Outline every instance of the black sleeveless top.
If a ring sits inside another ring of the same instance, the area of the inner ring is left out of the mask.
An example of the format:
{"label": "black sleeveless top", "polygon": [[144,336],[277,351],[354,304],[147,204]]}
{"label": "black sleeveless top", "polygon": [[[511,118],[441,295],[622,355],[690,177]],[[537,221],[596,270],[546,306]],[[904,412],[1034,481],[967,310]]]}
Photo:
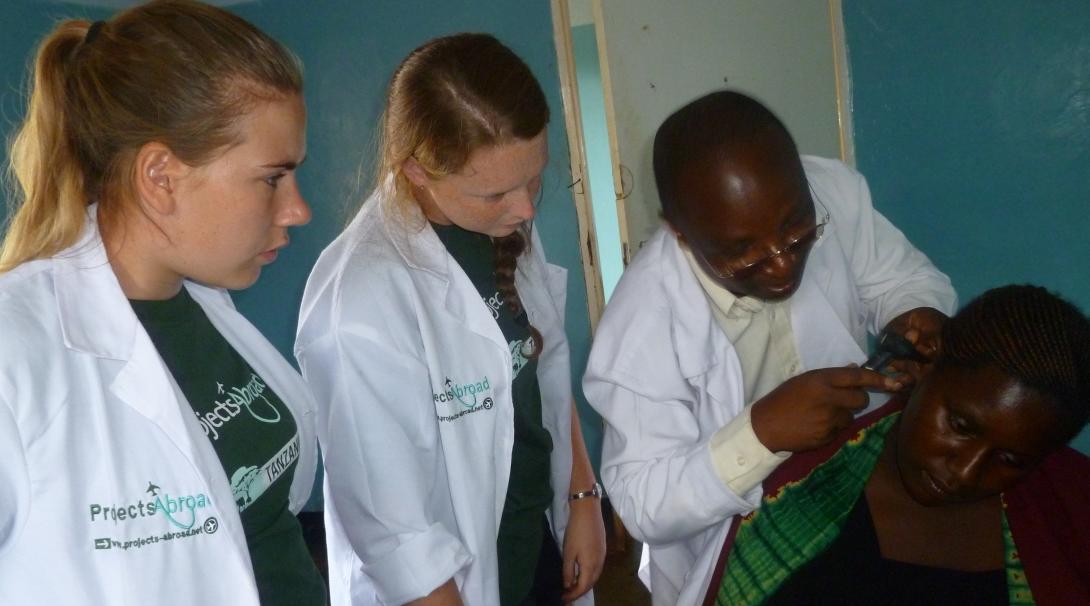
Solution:
{"label": "black sleeveless top", "polygon": [[882,556],[866,496],[861,494],[838,537],[825,551],[798,570],[765,604],[770,606],[845,605],[921,606],[926,605],[1007,605],[1009,600],[1004,569],[978,572],[967,572],[890,560]]}

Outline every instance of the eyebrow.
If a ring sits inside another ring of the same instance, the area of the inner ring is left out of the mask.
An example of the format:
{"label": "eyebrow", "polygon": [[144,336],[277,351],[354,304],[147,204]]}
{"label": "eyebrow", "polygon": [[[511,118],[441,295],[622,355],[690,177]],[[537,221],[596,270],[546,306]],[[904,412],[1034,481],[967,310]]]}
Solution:
{"label": "eyebrow", "polygon": [[542,178],[543,181],[542,173],[532,178],[524,184],[517,184],[514,186],[501,191],[489,191],[486,193],[482,193],[466,192],[475,197],[488,197],[501,196],[516,190],[537,178]]}
{"label": "eyebrow", "polygon": [[718,245],[714,247],[717,254],[729,257],[734,257],[746,253],[753,245],[753,241],[749,239],[742,240],[736,240],[724,245]]}
{"label": "eyebrow", "polygon": [[279,163],[274,163],[270,164],[262,165],[262,168],[277,168],[285,170],[293,170],[304,164],[308,156],[304,156],[304,158],[298,162],[290,161]]}
{"label": "eyebrow", "polygon": [[[756,242],[752,239],[748,239],[736,240],[724,246],[717,246],[717,253],[726,256],[737,256],[746,253]],[[796,208],[789,213],[781,222],[779,228],[781,232],[797,224],[799,220],[805,218],[808,214],[804,205],[796,205]],[[814,211],[816,217],[816,205]]]}
{"label": "eyebrow", "polygon": [[780,226],[781,230],[793,227],[803,220],[809,217],[811,209],[816,219],[817,213],[816,204],[812,204],[809,209],[806,204],[797,204],[795,209],[785,217]]}

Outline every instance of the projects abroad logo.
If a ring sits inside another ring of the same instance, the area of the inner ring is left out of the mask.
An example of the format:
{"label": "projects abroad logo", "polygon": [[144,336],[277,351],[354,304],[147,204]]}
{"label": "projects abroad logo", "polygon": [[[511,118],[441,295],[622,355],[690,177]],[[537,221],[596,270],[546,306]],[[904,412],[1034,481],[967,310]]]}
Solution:
{"label": "projects abroad logo", "polygon": [[454,414],[445,416],[436,416],[441,421],[452,421],[469,414],[483,410],[490,410],[494,405],[494,400],[491,394],[491,387],[489,378],[486,374],[480,380],[471,382],[455,382],[449,376],[445,377],[444,384],[445,390],[438,393],[433,393],[433,402],[438,403],[450,403],[460,405],[462,410]]}
{"label": "projects abroad logo", "polygon": [[230,422],[244,410],[253,418],[261,422],[273,424],[278,423],[281,418],[280,413],[264,394],[267,389],[266,383],[255,373],[251,373],[249,381],[245,385],[231,387],[228,391],[221,382],[216,382],[218,395],[223,398],[214,400],[215,405],[211,411],[201,413],[195,410],[193,411],[200,423],[206,436],[217,442],[220,436],[218,429]]}
{"label": "projects abroad logo", "polygon": [[92,522],[113,522],[113,526],[138,519],[160,516],[168,521],[169,525],[163,533],[155,530],[156,534],[143,534],[137,537],[119,538],[97,536],[92,539],[94,550],[118,549],[122,550],[137,549],[162,542],[187,538],[203,534],[210,535],[216,533],[219,528],[219,520],[213,516],[202,516],[199,510],[212,507],[212,500],[203,493],[176,496],[168,493],[153,482],[148,482],[147,496],[134,502],[115,504],[90,503],[89,512]]}
{"label": "projects abroad logo", "polygon": [[147,496],[132,502],[116,504],[89,503],[89,514],[92,522],[101,522],[112,521],[115,525],[127,521],[160,515],[176,528],[189,531],[197,521],[198,510],[212,506],[212,500],[204,493],[185,495],[171,495],[150,481],[145,492]]}

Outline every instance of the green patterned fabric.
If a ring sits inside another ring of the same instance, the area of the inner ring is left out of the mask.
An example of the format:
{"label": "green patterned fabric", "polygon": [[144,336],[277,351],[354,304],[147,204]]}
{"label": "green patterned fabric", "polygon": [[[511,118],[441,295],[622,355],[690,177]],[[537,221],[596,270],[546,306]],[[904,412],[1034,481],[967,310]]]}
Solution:
{"label": "green patterned fabric", "polygon": [[1014,541],[1013,535],[1008,522],[1006,500],[1002,499],[1003,514],[1002,519],[1002,529],[1004,541],[1006,576],[1009,598],[1009,605],[1014,606],[1031,606],[1035,604],[1026,574],[1021,563],[1019,553]]}
{"label": "green patterned fabric", "polygon": [[[741,519],[715,600],[717,606],[762,605],[797,570],[823,551],[837,538],[852,508],[860,496],[884,446],[886,436],[900,414],[894,413],[861,430],[828,459],[799,480],[788,482],[775,490],[766,492],[759,509]],[[1034,604],[1004,511],[1003,526],[1007,583],[1012,605]]]}

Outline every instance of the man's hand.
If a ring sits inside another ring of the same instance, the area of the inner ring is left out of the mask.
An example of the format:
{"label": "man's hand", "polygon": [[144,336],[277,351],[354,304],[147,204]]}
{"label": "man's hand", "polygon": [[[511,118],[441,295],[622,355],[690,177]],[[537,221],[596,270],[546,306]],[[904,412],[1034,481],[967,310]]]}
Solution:
{"label": "man's hand", "polygon": [[929,370],[931,365],[940,353],[942,344],[942,328],[948,318],[945,314],[931,307],[919,307],[899,315],[888,323],[884,330],[895,332],[904,336],[929,362],[923,363],[907,360],[896,360],[890,365],[894,370],[910,375],[916,382]]}
{"label": "man's hand", "polygon": [[851,425],[855,412],[866,407],[868,400],[866,389],[876,389],[886,391],[899,391],[904,385],[903,377],[889,377],[863,368],[847,367],[813,370],[789,379],[754,404],[751,411],[751,421],[754,432],[762,444],[771,451],[797,452],[820,447],[830,442],[840,430]]}

